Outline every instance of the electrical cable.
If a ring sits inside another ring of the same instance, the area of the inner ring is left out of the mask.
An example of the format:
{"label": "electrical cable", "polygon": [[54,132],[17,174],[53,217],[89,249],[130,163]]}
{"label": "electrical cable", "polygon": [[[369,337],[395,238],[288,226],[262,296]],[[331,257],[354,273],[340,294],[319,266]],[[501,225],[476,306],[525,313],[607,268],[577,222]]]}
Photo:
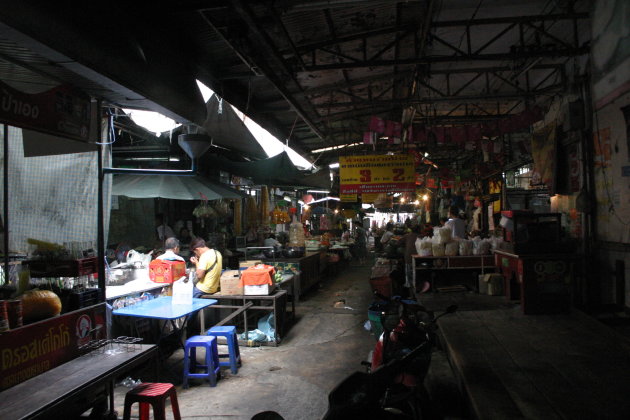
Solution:
{"label": "electrical cable", "polygon": [[95,142],[95,144],[100,145],[110,145],[114,143],[115,143],[116,139],[113,120],[113,116],[110,110],[107,111],[108,121],[108,136],[111,141],[105,142]]}

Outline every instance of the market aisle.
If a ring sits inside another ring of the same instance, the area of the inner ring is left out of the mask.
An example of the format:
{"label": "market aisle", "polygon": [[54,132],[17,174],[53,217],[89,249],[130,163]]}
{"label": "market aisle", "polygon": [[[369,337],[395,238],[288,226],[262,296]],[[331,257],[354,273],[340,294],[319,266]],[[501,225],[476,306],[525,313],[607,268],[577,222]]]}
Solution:
{"label": "market aisle", "polygon": [[[267,410],[275,410],[287,420],[301,420],[320,419],[327,409],[327,397],[330,390],[344,377],[356,370],[362,369],[360,362],[365,359],[376,339],[362,327],[367,318],[367,309],[372,298],[368,279],[372,262],[369,258],[364,266],[347,266],[336,276],[326,279],[307,293],[297,305],[297,321],[291,328],[279,347],[241,347],[243,365],[235,376],[223,369],[223,377],[214,389],[193,380],[188,390],[181,389],[181,379],[176,383],[182,419],[249,419],[256,413]],[[116,389],[116,404],[119,415],[123,412],[124,396],[128,389],[119,385]],[[174,353],[169,359],[176,372],[181,372],[182,350]],[[345,299],[345,308],[335,308],[335,303]],[[172,413],[167,411],[168,418],[172,418]]]}

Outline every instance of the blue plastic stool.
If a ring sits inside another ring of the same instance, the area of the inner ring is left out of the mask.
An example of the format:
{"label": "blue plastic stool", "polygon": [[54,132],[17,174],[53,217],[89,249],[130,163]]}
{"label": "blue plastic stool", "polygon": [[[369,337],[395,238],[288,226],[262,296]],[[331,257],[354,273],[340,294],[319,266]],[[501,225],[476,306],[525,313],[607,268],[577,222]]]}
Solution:
{"label": "blue plastic stool", "polygon": [[214,326],[208,330],[206,334],[209,336],[220,337],[226,337],[228,348],[228,354],[219,354],[219,358],[224,358],[229,357],[229,361],[219,361],[220,366],[229,366],[233,374],[238,374],[238,368],[241,364],[241,359],[239,350],[238,339],[235,326]]}
{"label": "blue plastic stool", "polygon": [[[212,336],[204,335],[206,336],[192,336],[186,340],[184,352],[184,363],[183,386],[186,390],[188,387],[188,378],[198,378],[207,379],[212,387],[216,387],[216,382],[220,372],[219,357],[216,338]],[[205,355],[205,364],[198,364],[196,358],[196,347],[204,347],[206,352]],[[198,369],[202,369],[206,371],[202,373],[194,373]]]}

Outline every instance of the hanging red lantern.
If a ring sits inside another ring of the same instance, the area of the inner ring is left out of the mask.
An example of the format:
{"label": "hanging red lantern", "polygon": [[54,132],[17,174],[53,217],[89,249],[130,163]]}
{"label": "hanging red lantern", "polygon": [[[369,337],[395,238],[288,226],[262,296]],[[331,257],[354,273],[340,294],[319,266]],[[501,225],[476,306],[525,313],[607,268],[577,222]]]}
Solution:
{"label": "hanging red lantern", "polygon": [[296,207],[292,207],[289,209],[289,213],[291,214],[295,214],[297,213],[297,209]]}

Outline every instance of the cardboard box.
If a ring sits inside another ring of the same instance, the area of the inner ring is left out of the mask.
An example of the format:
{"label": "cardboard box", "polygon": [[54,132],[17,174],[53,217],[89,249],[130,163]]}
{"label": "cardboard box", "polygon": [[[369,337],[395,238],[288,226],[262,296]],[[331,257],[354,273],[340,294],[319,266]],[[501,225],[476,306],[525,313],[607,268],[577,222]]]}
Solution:
{"label": "cardboard box", "polygon": [[497,273],[489,273],[487,274],[479,275],[479,294],[485,294],[495,296],[504,294],[503,288],[504,284],[504,279],[502,275]]}
{"label": "cardboard box", "polygon": [[241,261],[239,264],[239,268],[248,268],[254,266],[258,264],[262,264],[262,261],[260,260],[244,260],[246,261]]}
{"label": "cardboard box", "polygon": [[273,285],[263,284],[265,285],[245,285],[244,288],[244,295],[269,295],[275,288],[275,284]]}
{"label": "cardboard box", "polygon": [[149,274],[150,280],[156,283],[165,283],[169,284],[180,279],[181,277],[186,276],[186,266],[184,261],[172,261],[156,259],[149,264]]}
{"label": "cardboard box", "polygon": [[227,270],[222,273],[220,280],[220,290],[219,294],[224,295],[243,295],[243,287],[239,286],[240,276],[240,270]]}

